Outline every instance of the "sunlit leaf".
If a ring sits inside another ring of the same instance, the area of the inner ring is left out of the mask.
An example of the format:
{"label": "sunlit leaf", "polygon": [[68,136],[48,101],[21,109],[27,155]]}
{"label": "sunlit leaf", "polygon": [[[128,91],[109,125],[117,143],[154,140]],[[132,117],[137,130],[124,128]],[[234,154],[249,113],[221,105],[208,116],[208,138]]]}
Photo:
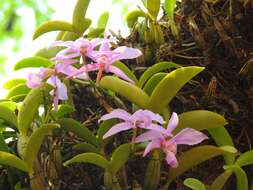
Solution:
{"label": "sunlit leaf", "polygon": [[0,152],[0,164],[3,165],[14,167],[25,172],[28,172],[28,168],[25,162],[16,156],[16,155],[1,151]]}
{"label": "sunlit leaf", "polygon": [[158,15],[160,8],[160,4],[161,4],[160,0],[146,0],[146,6],[148,10],[148,12],[152,15],[153,19],[156,19]]}
{"label": "sunlit leaf", "polygon": [[105,29],[107,25],[109,18],[109,12],[105,11],[107,12],[102,13],[99,18],[97,22],[97,28],[100,28]]}
{"label": "sunlit leaf", "polygon": [[248,190],[248,181],[247,176],[243,169],[242,169],[237,165],[228,165],[223,167],[225,170],[232,171],[235,173],[237,181],[237,188],[235,189],[240,190]]}
{"label": "sunlit leaf", "polygon": [[129,28],[132,28],[136,22],[137,22],[139,17],[143,17],[145,18],[147,17],[146,13],[140,10],[136,10],[129,12],[126,17],[125,19],[126,19],[127,24]]}
{"label": "sunlit leaf", "polygon": [[228,151],[227,147],[225,147],[225,149],[222,147],[217,147],[209,145],[205,145],[201,146],[195,147],[187,151],[182,153],[183,154],[178,157],[179,166],[176,168],[172,168],[170,169],[168,177],[169,181],[167,185],[169,185],[171,181],[175,180],[174,179],[193,167],[205,161],[217,156],[222,155]]}
{"label": "sunlit leaf", "polygon": [[10,98],[9,99],[14,102],[19,103],[19,102],[23,102],[23,101],[25,98],[27,94],[28,93],[24,94],[21,94],[14,96]]}
{"label": "sunlit leaf", "polygon": [[111,157],[110,166],[111,171],[114,173],[116,173],[128,160],[130,156],[131,152],[131,144],[122,144],[124,145],[120,145],[113,153]]}
{"label": "sunlit leaf", "polygon": [[0,151],[7,152],[9,152],[8,147],[5,141],[5,139],[2,133],[0,133]]}
{"label": "sunlit leaf", "polygon": [[18,117],[17,119],[19,132],[24,136],[26,136],[28,130],[38,111],[38,109],[42,101],[42,93],[41,89],[37,88],[39,89],[32,89],[28,94],[24,100],[22,105],[19,110]]}
{"label": "sunlit leaf", "polygon": [[53,62],[45,58],[37,56],[32,57],[26,58],[25,58],[20,61],[19,62],[15,64],[14,69],[15,71],[18,70],[25,68],[33,68],[38,67],[36,68],[45,67],[49,67],[53,65]]}
{"label": "sunlit leaf", "polygon": [[[209,128],[208,131],[209,133],[212,137],[218,146],[223,146],[227,145],[235,147],[231,137],[225,128],[221,125],[220,127],[214,128]],[[226,164],[233,164],[235,160],[235,155],[233,154],[228,153],[224,155],[224,158],[226,162]]]}
{"label": "sunlit leaf", "polygon": [[91,31],[87,34],[88,38],[98,38],[99,37],[104,33],[105,29],[103,28],[96,28],[91,30],[89,30]]}
{"label": "sunlit leaf", "polygon": [[46,33],[54,31],[67,31],[74,32],[74,28],[71,23],[65,21],[61,21],[55,20],[57,21],[48,21],[39,26],[36,30],[33,36],[33,40],[34,40],[40,36]]}
{"label": "sunlit leaf", "polygon": [[149,99],[148,95],[141,89],[138,87],[132,84],[120,79],[116,77],[110,76],[106,76],[101,79],[100,84],[99,82],[100,87],[111,90],[119,94],[138,106],[138,107],[142,108],[146,108],[146,105]]}
{"label": "sunlit leaf", "polygon": [[26,145],[24,159],[27,164],[29,171],[31,171],[33,167],[34,160],[36,159],[37,154],[39,151],[42,143],[46,135],[48,135],[53,129],[61,127],[57,124],[46,124],[44,125],[43,125],[39,128],[35,130],[29,138]]}
{"label": "sunlit leaf", "polygon": [[225,171],[216,178],[209,188],[209,190],[222,190],[223,187],[232,174],[232,172],[230,171]]}
{"label": "sunlit leaf", "polygon": [[96,153],[82,153],[84,154],[80,154],[65,162],[64,165],[65,166],[70,165],[68,164],[79,163],[88,163],[96,165],[101,167],[105,169],[107,169],[109,165],[109,161],[107,160],[102,156]]}
{"label": "sunlit leaf", "polygon": [[159,113],[163,111],[170,102],[176,95],[179,90],[196,75],[204,69],[203,67],[189,66],[190,67],[185,67],[179,68],[169,73],[156,87],[153,91],[151,95],[150,100],[148,104],[148,108],[154,112],[155,112]]}
{"label": "sunlit leaf", "polygon": [[16,86],[9,90],[9,91],[6,97],[7,99],[11,99],[13,97],[21,95],[25,95],[29,93],[31,89],[26,86],[28,85],[24,84],[20,84]]}
{"label": "sunlit leaf", "polygon": [[91,152],[100,154],[98,148],[91,144],[84,142],[82,143],[77,144],[72,147],[73,149],[81,152]]}
{"label": "sunlit leaf", "polygon": [[8,90],[9,89],[10,89],[20,84],[25,84],[26,83],[26,79],[20,78],[13,78],[15,79],[11,79],[4,83],[3,86],[4,88]]}
{"label": "sunlit leaf", "polygon": [[170,22],[171,29],[172,33],[175,37],[178,37],[178,30],[175,23],[174,16],[174,10],[176,6],[176,0],[165,0],[164,7],[165,10],[167,15]]}
{"label": "sunlit leaf", "polygon": [[84,139],[86,141],[90,143],[95,146],[98,146],[99,144],[98,140],[97,139],[90,130],[86,127],[82,125],[82,124],[75,120],[70,118],[63,118],[59,120],[58,121],[58,122],[61,126],[61,128],[67,131],[69,131],[73,133],[79,137]]}
{"label": "sunlit leaf", "polygon": [[136,77],[132,71],[123,63],[119,61],[116,62],[112,64],[117,67],[125,73],[129,78],[135,82],[136,85],[138,83],[138,81]]}
{"label": "sunlit leaf", "polygon": [[239,165],[241,167],[249,165],[252,165],[253,163],[253,150],[249,151],[248,151],[240,155],[240,157],[236,160],[235,164]]}
{"label": "sunlit leaf", "polygon": [[184,180],[184,185],[194,190],[206,190],[205,185],[200,181],[194,178],[186,178],[188,179]]}
{"label": "sunlit leaf", "polygon": [[0,102],[0,106],[3,106],[13,111],[15,111],[17,109],[17,105],[16,102],[10,101],[7,100],[7,101]]}
{"label": "sunlit leaf", "polygon": [[55,57],[55,55],[63,48],[57,47],[45,47],[47,48],[43,48],[36,52],[35,56],[42,57],[47,59],[51,59],[51,58]]}
{"label": "sunlit leaf", "polygon": [[73,14],[72,21],[73,25],[77,30],[80,36],[81,35],[82,35],[86,27],[84,23],[88,21],[85,21],[86,12],[88,8],[90,1],[91,0],[78,0],[75,6],[75,8]]}
{"label": "sunlit leaf", "polygon": [[57,117],[60,118],[61,118],[71,113],[75,112],[74,106],[73,108],[71,105],[67,104],[63,104],[59,105],[59,107],[57,113]]}
{"label": "sunlit leaf", "polygon": [[8,124],[13,127],[17,127],[17,118],[13,110],[10,109],[2,105],[0,105],[0,119],[2,119]]}
{"label": "sunlit leaf", "polygon": [[143,88],[144,91],[149,95],[151,95],[153,91],[157,85],[163,78],[167,76],[167,73],[157,73],[153,75],[145,84]]}

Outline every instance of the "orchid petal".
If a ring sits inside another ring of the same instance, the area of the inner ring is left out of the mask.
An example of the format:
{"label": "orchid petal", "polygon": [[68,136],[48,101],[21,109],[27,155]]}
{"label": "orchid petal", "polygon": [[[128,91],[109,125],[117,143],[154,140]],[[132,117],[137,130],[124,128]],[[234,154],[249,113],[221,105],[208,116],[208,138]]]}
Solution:
{"label": "orchid petal", "polygon": [[172,133],[172,132],[177,126],[179,122],[179,119],[177,113],[173,112],[171,117],[168,123],[167,128],[168,133]]}
{"label": "orchid petal", "polygon": [[41,87],[43,78],[40,78],[42,77],[38,74],[30,73],[29,75],[28,73],[28,78],[27,83],[26,83],[29,88],[37,88]]}
{"label": "orchid petal", "polygon": [[122,109],[116,109],[111,112],[102,116],[99,121],[100,122],[104,120],[107,120],[115,118],[121,119],[127,121],[130,119],[131,115],[129,113]]}
{"label": "orchid petal", "polygon": [[158,139],[151,141],[146,147],[143,154],[143,157],[147,155],[148,153],[154,149],[159,148],[161,147],[160,140]]}
{"label": "orchid petal", "polygon": [[165,122],[162,117],[158,114],[156,114],[148,110],[145,110],[142,112],[149,116],[152,120],[157,122],[161,124],[164,124]]}
{"label": "orchid petal", "polygon": [[63,83],[56,77],[56,90],[58,91],[59,99],[62,100],[67,100],[68,98],[67,92],[67,88],[65,84]]}
{"label": "orchid petal", "polygon": [[110,45],[107,41],[106,43],[102,43],[99,49],[100,52],[106,51],[110,51]]}
{"label": "orchid petal", "polygon": [[156,131],[160,133],[168,136],[172,136],[172,134],[168,134],[167,130],[159,125],[151,123],[150,125],[142,127],[143,126],[139,127],[142,128]]}
{"label": "orchid petal", "polygon": [[136,137],[135,142],[138,142],[136,143],[141,142],[148,141],[156,139],[163,139],[163,135],[160,133],[156,131],[151,130],[149,131],[148,131]]}
{"label": "orchid petal", "polygon": [[78,69],[74,68],[76,67],[71,66],[67,66],[63,68],[61,68],[60,72],[68,76],[72,76],[74,75],[78,78],[80,79],[89,80],[89,77],[87,73],[83,72],[82,73],[77,75],[76,73],[78,72]]}
{"label": "orchid petal", "polygon": [[165,160],[167,161],[167,165],[168,164],[173,168],[179,167],[178,166],[178,162],[176,157],[174,153],[170,151],[166,151],[166,155]]}
{"label": "orchid petal", "polygon": [[123,71],[118,68],[114,66],[110,65],[108,71],[115,74],[116,75],[125,80],[131,83],[134,83],[134,81],[129,78]]}
{"label": "orchid petal", "polygon": [[128,122],[123,122],[115,125],[108,131],[107,132],[103,137],[103,139],[104,139],[115,134],[119,133],[119,132],[128,130],[132,128],[132,124],[131,126]]}
{"label": "orchid petal", "polygon": [[175,144],[179,144],[194,145],[199,143],[206,139],[208,139],[208,137],[203,133],[191,128],[186,128],[184,129],[171,139],[167,142],[170,144],[175,143]]}
{"label": "orchid petal", "polygon": [[133,59],[138,57],[142,55],[142,52],[140,50],[133,48],[129,48],[125,46],[120,46],[122,47],[119,47],[114,50],[113,51],[113,52],[118,53],[121,55],[116,58],[117,59]]}
{"label": "orchid petal", "polygon": [[74,46],[74,42],[72,41],[55,41],[51,43],[50,43],[49,47],[58,46],[69,47],[73,47]]}

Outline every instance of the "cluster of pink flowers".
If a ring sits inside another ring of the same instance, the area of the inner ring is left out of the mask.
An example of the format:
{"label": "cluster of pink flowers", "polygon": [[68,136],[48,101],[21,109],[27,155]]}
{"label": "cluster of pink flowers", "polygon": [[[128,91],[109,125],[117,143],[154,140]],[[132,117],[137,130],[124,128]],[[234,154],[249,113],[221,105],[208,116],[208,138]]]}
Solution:
{"label": "cluster of pink flowers", "polygon": [[130,129],[134,129],[138,128],[147,129],[148,131],[136,137],[135,143],[147,141],[149,142],[144,151],[143,156],[145,156],[151,151],[158,148],[162,149],[166,156],[165,159],[170,166],[174,168],[178,166],[178,162],[176,158],[177,149],[177,145],[185,144],[186,145],[194,145],[199,143],[208,138],[206,135],[194,129],[190,128],[186,128],[184,129],[174,136],[172,133],[177,126],[179,122],[178,115],[174,112],[173,112],[166,129],[160,125],[166,123],[163,119],[159,114],[155,114],[148,110],[138,110],[132,115],[125,111],[121,109],[117,109],[101,117],[100,121],[109,119],[116,118],[123,120],[123,122],[117,124],[110,129],[102,138],[106,138],[122,131],[125,131]]}
{"label": "cluster of pink flowers", "polygon": [[[51,44],[51,46],[57,46],[66,47],[66,48],[58,52],[56,56],[52,58],[56,63],[54,68],[41,68],[38,73],[32,73],[28,75],[27,86],[31,88],[39,88],[42,84],[43,80],[47,79],[47,83],[53,86],[54,88],[50,93],[54,99],[54,106],[56,111],[57,109],[59,100],[68,100],[67,89],[65,85],[60,79],[62,75],[67,79],[73,77],[86,80],[89,80],[89,76],[88,73],[92,71],[98,71],[97,78],[97,83],[99,82],[102,76],[103,71],[107,73],[112,73],[127,81],[134,82],[126,76],[120,69],[112,65],[116,61],[124,59],[131,59],[136,58],[142,54],[140,50],[133,48],[129,48],[125,46],[121,46],[111,51],[110,43],[116,41],[113,39],[107,39],[95,38],[90,41],[84,38],[80,38],[75,41],[57,41]],[[83,65],[78,69],[71,65],[78,62],[79,62]],[[87,57],[90,61],[88,65],[86,61]],[[80,56],[80,60],[76,59]],[[98,50],[96,49],[100,46]]]}

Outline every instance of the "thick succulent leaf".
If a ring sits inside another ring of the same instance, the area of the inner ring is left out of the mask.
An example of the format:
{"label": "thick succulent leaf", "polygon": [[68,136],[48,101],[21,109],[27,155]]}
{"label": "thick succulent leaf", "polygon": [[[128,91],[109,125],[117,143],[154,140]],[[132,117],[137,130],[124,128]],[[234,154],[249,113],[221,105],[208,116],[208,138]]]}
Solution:
{"label": "thick succulent leaf", "polygon": [[174,16],[174,11],[176,4],[176,0],[165,0],[164,7],[165,10],[167,15],[170,22],[171,30],[172,30],[172,34],[176,37],[178,36],[178,30],[175,23]]}
{"label": "thick succulent leaf", "polygon": [[65,21],[61,21],[55,20],[57,21],[48,21],[39,26],[36,30],[33,36],[33,40],[34,40],[40,36],[48,32],[57,31],[67,31],[74,32],[74,29],[71,23]]}
{"label": "thick succulent leaf", "polygon": [[119,146],[113,153],[111,157],[110,166],[111,171],[114,173],[118,172],[118,171],[128,160],[130,156],[131,152],[131,144],[123,144]]}
{"label": "thick succulent leaf", "polygon": [[4,88],[8,90],[20,84],[25,84],[26,83],[26,79],[20,78],[13,78],[15,79],[11,79],[4,83],[3,86]]}
{"label": "thick succulent leaf", "polygon": [[253,163],[253,150],[249,151],[248,151],[240,155],[240,157],[236,160],[235,164],[239,165],[241,167],[249,165],[252,165]]}
{"label": "thick succulent leaf", "polygon": [[10,98],[10,100],[17,103],[22,102],[23,102],[27,94],[19,94],[21,95],[17,95]]}
{"label": "thick succulent leaf", "polygon": [[91,29],[88,34],[87,33],[88,38],[97,38],[101,36],[101,34],[102,36],[105,30],[104,28],[94,28],[96,29]]}
{"label": "thick succulent leaf", "polygon": [[99,150],[98,149],[98,148],[91,144],[85,142],[77,144],[72,147],[73,149],[78,151],[81,152],[91,152],[100,154]]}
{"label": "thick succulent leaf", "polygon": [[206,190],[205,186],[202,182],[197,179],[193,178],[188,178],[184,180],[184,185],[194,190]]}
{"label": "thick succulent leaf", "polygon": [[38,109],[42,101],[42,90],[38,88],[39,89],[32,89],[28,94],[24,100],[23,103],[20,108],[19,111],[17,119],[18,126],[19,132],[22,134],[20,135],[26,136],[28,130],[38,111]]}
{"label": "thick succulent leaf", "polygon": [[145,84],[143,90],[149,95],[151,95],[153,91],[157,85],[163,78],[167,76],[167,73],[157,73],[153,75]]}
{"label": "thick succulent leaf", "polygon": [[157,17],[160,9],[160,4],[161,4],[160,0],[146,0],[146,8],[147,8],[149,13],[153,18],[155,21]]}
{"label": "thick succulent leaf", "polygon": [[220,115],[214,112],[203,110],[195,110],[193,111],[185,112],[181,114],[179,114],[179,123],[175,130],[173,131],[174,133],[175,134],[181,131],[182,129],[187,128],[192,128],[200,131],[203,130],[207,129],[216,128],[226,125],[227,123],[223,116]]}
{"label": "thick succulent leaf", "polygon": [[64,35],[66,32],[67,31],[62,31],[58,32],[58,33],[56,37],[55,41],[61,41],[62,40]]}
{"label": "thick succulent leaf", "polygon": [[[225,146],[227,145],[235,147],[231,137],[225,128],[226,127],[220,126],[220,127],[214,128],[209,128],[208,131],[209,133],[212,137],[218,146]],[[224,155],[224,157],[226,164],[233,164],[235,160],[235,155],[233,154],[228,153]]]}
{"label": "thick succulent leaf", "polygon": [[37,56],[32,57],[26,58],[25,58],[20,61],[19,62],[15,64],[14,69],[15,71],[18,70],[25,68],[33,68],[38,67],[36,68],[43,67],[49,67],[53,65],[53,62],[45,58]]}
{"label": "thick succulent leaf", "polygon": [[109,161],[107,160],[102,156],[96,153],[83,153],[81,154],[80,154],[65,162],[64,165],[65,166],[70,165],[68,164],[79,163],[88,163],[96,165],[105,169],[107,169],[109,165]]}
{"label": "thick succulent leaf", "polygon": [[136,77],[132,71],[123,63],[119,61],[116,62],[112,64],[117,67],[125,73],[129,78],[135,82],[136,85],[138,83],[138,81]]}
{"label": "thick succulent leaf", "polygon": [[3,165],[14,167],[25,172],[28,172],[28,168],[25,162],[18,157],[16,155],[1,151],[0,152],[0,164]]}
{"label": "thick succulent leaf", "polygon": [[139,17],[145,17],[143,18],[147,17],[147,14],[144,12],[140,10],[135,10],[130,12],[129,12],[126,17],[125,19],[129,28],[132,28],[136,22],[137,22]]}
{"label": "thick succulent leaf", "polygon": [[17,127],[17,118],[13,110],[10,109],[3,105],[0,105],[0,119],[4,120],[6,123],[12,127]]}
{"label": "thick succulent leaf", "polygon": [[231,171],[226,171],[224,172],[217,177],[211,185],[208,190],[222,190],[223,187],[229,178],[231,177],[232,173]]}
{"label": "thick succulent leaf", "polygon": [[24,159],[27,164],[29,171],[32,171],[34,161],[40,149],[42,143],[46,135],[48,135],[53,129],[61,127],[57,124],[46,124],[44,125],[43,125],[32,133],[32,134],[29,138],[26,145]]}
{"label": "thick succulent leaf", "polygon": [[63,104],[59,105],[59,107],[57,113],[57,117],[60,118],[61,118],[71,113],[75,112],[75,108],[68,104]]}
{"label": "thick succulent leaf", "polygon": [[99,144],[98,140],[97,139],[90,130],[86,127],[82,125],[82,124],[75,120],[70,118],[63,118],[59,120],[58,121],[58,122],[61,126],[61,128],[67,131],[69,131],[73,133],[79,137],[90,143],[95,146],[98,146]]}
{"label": "thick succulent leaf", "polygon": [[98,140],[102,142],[102,144],[106,144],[106,142],[108,142],[110,138],[103,139],[104,134],[113,126],[118,123],[118,120],[116,119],[109,119],[111,120],[106,120],[101,123],[97,132],[96,138],[97,136]]}
{"label": "thick succulent leaf", "polygon": [[105,29],[107,25],[109,18],[109,12],[107,11],[103,13],[102,13],[99,18],[97,22],[97,28],[101,28]]}
{"label": "thick succulent leaf", "polygon": [[75,6],[75,8],[73,14],[72,21],[73,25],[77,30],[79,35],[82,35],[86,27],[84,26],[87,21],[85,21],[85,18],[86,12],[88,8],[90,1],[91,0],[78,0]]}
{"label": "thick succulent leaf", "polygon": [[120,79],[116,77],[110,76],[106,76],[102,78],[99,84],[100,86],[101,87],[106,89],[111,90],[119,94],[138,106],[138,107],[142,108],[146,108],[146,105],[149,99],[148,95],[141,89],[138,87],[132,84]]}
{"label": "thick succulent leaf", "polygon": [[201,146],[195,147],[183,153],[178,158],[179,166],[176,168],[172,168],[170,169],[168,177],[169,181],[167,185],[177,177],[179,176],[188,170],[197,165],[214,157],[221,155],[228,152],[235,153],[233,148],[231,147],[225,146],[227,147],[217,147],[209,145],[205,145]]}
{"label": "thick succulent leaf", "polygon": [[2,133],[0,133],[0,151],[7,152],[9,152],[9,150],[7,145],[5,141],[5,139]]}
{"label": "thick succulent leaf", "polygon": [[0,102],[0,106],[3,106],[13,111],[14,111],[17,109],[17,105],[16,102],[11,101],[8,100]]}
{"label": "thick succulent leaf", "polygon": [[141,76],[139,80],[139,86],[142,88],[149,78],[150,78],[155,74],[161,71],[162,71],[174,68],[179,68],[181,67],[177,64],[172,62],[160,62],[158,63],[157,63],[147,69]]}
{"label": "thick succulent leaf", "polygon": [[237,188],[235,189],[240,190],[248,190],[248,181],[247,176],[243,169],[241,168],[237,165],[228,165],[223,167],[225,170],[232,171],[235,173],[237,181]]}
{"label": "thick succulent leaf", "polygon": [[50,59],[56,56],[56,54],[63,48],[59,47],[47,47],[43,48],[36,52],[35,56],[40,57],[47,58],[45,59]]}
{"label": "thick succulent leaf", "polygon": [[189,66],[190,67],[185,67],[179,68],[173,71],[166,76],[156,87],[151,95],[150,100],[148,104],[148,108],[152,111],[157,113],[161,113],[175,96],[180,89],[195,76],[204,69],[203,67]]}
{"label": "thick succulent leaf", "polygon": [[31,89],[26,86],[28,85],[24,84],[20,84],[16,86],[9,90],[8,95],[7,93],[6,99],[10,99],[16,96],[18,96],[23,95],[23,96],[29,93]]}

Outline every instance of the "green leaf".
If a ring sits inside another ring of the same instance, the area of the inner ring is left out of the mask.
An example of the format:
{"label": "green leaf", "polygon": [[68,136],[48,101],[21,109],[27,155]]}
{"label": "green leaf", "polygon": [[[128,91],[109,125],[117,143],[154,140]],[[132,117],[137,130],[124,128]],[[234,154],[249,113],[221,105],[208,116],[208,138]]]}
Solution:
{"label": "green leaf", "polygon": [[13,110],[10,109],[2,105],[0,105],[0,119],[2,119],[8,124],[13,127],[17,127],[17,118]]}
{"label": "green leaf", "polygon": [[97,28],[95,29],[89,30],[91,31],[87,34],[88,38],[95,38],[99,37],[104,33],[105,29],[101,28]]}
{"label": "green leaf", "polygon": [[6,97],[7,99],[11,99],[11,98],[16,96],[23,95],[23,96],[29,93],[31,89],[26,86],[28,85],[24,84],[20,84],[16,86],[9,90],[9,91]]}
{"label": "green leaf", "polygon": [[169,181],[167,185],[177,177],[193,167],[205,161],[217,156],[222,155],[228,151],[226,146],[225,149],[222,147],[217,147],[209,145],[205,145],[201,146],[195,147],[187,151],[182,153],[183,154],[179,156],[178,159],[179,166],[176,168],[172,168],[170,169],[168,177]]}
{"label": "green leaf", "polygon": [[196,75],[204,69],[203,67],[189,66],[190,67],[185,67],[179,68],[173,71],[166,76],[156,87],[151,95],[148,105],[149,110],[150,110],[157,113],[161,113],[175,96],[180,89]]}
{"label": "green leaf", "polygon": [[37,28],[33,36],[33,40],[34,40],[40,36],[46,33],[54,31],[67,31],[74,32],[74,29],[71,23],[65,21],[61,21],[55,20],[57,21],[49,21],[44,23]]}
{"label": "green leaf", "polygon": [[220,115],[214,112],[203,110],[195,110],[193,111],[185,112],[181,114],[179,114],[179,123],[177,127],[173,132],[175,134],[176,134],[185,128],[192,128],[200,131],[202,130],[215,128],[214,129],[221,127],[227,124],[227,123],[223,116]]}
{"label": "green leaf", "polygon": [[226,182],[230,177],[232,174],[232,172],[230,171],[226,171],[224,172],[217,177],[211,185],[209,189],[207,190],[222,190],[222,189]]}
{"label": "green leaf", "polygon": [[137,22],[139,17],[143,17],[146,18],[148,17],[145,12],[144,12],[140,10],[135,10],[130,12],[129,12],[126,17],[125,19],[129,28],[132,28],[136,22]]}
{"label": "green leaf", "polygon": [[178,68],[182,67],[177,64],[172,62],[160,62],[158,63],[157,63],[147,69],[141,76],[139,80],[139,84],[138,86],[142,88],[149,78],[150,78],[155,74],[161,71],[162,71],[174,68]]}
{"label": "green leaf", "polygon": [[15,111],[17,109],[17,105],[16,102],[10,101],[7,100],[7,101],[0,102],[0,106],[3,106],[13,111]]}
{"label": "green leaf", "polygon": [[3,165],[14,167],[25,172],[28,172],[28,168],[25,162],[13,154],[11,154],[6,152],[0,151],[0,164]]}
{"label": "green leaf", "polygon": [[3,86],[4,88],[8,90],[20,84],[25,84],[26,83],[26,79],[20,78],[14,78],[16,79],[11,79],[4,83]]}
{"label": "green leaf", "polygon": [[20,61],[19,62],[15,64],[14,69],[15,71],[18,70],[25,68],[33,68],[37,67],[35,68],[44,67],[49,67],[53,65],[53,62],[45,58],[37,56],[32,57],[26,58],[25,58]]}
{"label": "green leaf", "polygon": [[79,35],[82,35],[86,27],[85,25],[87,25],[87,21],[85,19],[86,12],[90,2],[90,0],[78,0],[75,7],[73,14],[72,21],[73,25],[77,30]]}
{"label": "green leaf", "polygon": [[20,108],[17,120],[19,132],[22,134],[20,135],[26,136],[27,134],[27,132],[30,127],[30,125],[34,119],[38,111],[38,109],[42,101],[42,92],[40,88],[36,88],[38,89],[32,89],[28,94],[24,100],[22,105]]}
{"label": "green leaf", "polygon": [[194,190],[206,190],[205,185],[200,181],[194,178],[188,178],[184,180],[184,185]]}
{"label": "green leaf", "polygon": [[46,135],[48,135],[53,129],[61,127],[57,124],[46,124],[44,125],[43,125],[32,133],[27,142],[27,145],[25,151],[24,159],[27,164],[29,171],[32,171],[34,161],[40,149],[42,143]]}
{"label": "green leaf", "polygon": [[176,0],[165,0],[164,7],[165,10],[168,17],[169,22],[170,20],[170,25],[172,33],[175,37],[178,37],[178,31],[177,27],[175,23],[174,16],[174,11],[176,4]]}
{"label": "green leaf", "polygon": [[253,163],[253,150],[249,151],[248,151],[240,155],[240,157],[236,160],[235,164],[239,165],[241,167],[249,165],[252,165]]}
{"label": "green leaf", "polygon": [[132,84],[120,79],[116,77],[110,76],[106,76],[101,79],[100,84],[99,82],[100,87],[111,90],[119,94],[138,106],[138,107],[142,108],[146,108],[146,105],[149,99],[148,95],[141,89],[138,87]]}
{"label": "green leaf", "polygon": [[[212,137],[218,146],[223,146],[228,145],[234,147],[234,144],[231,137],[225,128],[221,125],[220,127],[214,128],[209,128],[208,131],[209,133]],[[229,154],[225,154],[224,157],[226,164],[233,164],[235,160],[235,155],[233,154],[227,153]]]}
{"label": "green leaf", "polygon": [[0,151],[7,152],[9,152],[9,150],[7,145],[5,141],[5,139],[2,133],[0,133]]}
{"label": "green leaf", "polygon": [[143,90],[149,95],[151,95],[154,89],[157,85],[163,78],[167,76],[167,73],[157,73],[153,75],[145,84]]}
{"label": "green leaf", "polygon": [[109,138],[105,139],[103,139],[103,135],[113,126],[118,123],[118,120],[116,119],[109,119],[111,120],[106,120],[101,123],[97,132],[97,133],[96,137],[105,144],[105,142],[107,142]]}
{"label": "green leaf", "polygon": [[100,154],[98,149],[94,146],[88,143],[85,142],[77,144],[72,147],[73,149],[81,152],[91,152]]}
{"label": "green leaf", "polygon": [[79,137],[85,140],[95,146],[98,146],[99,144],[98,140],[97,139],[88,128],[82,125],[82,124],[75,120],[70,118],[63,118],[57,121],[61,126],[61,128],[67,131],[69,131],[73,133]]}
{"label": "green leaf", "polygon": [[21,95],[17,95],[10,98],[10,100],[17,103],[22,102],[23,102],[23,101],[25,98],[27,94],[19,94]]}
{"label": "green leaf", "polygon": [[55,57],[56,55],[62,48],[58,47],[48,47],[40,49],[38,52],[36,52],[35,56],[42,57],[48,59]]}
{"label": "green leaf", "polygon": [[120,168],[127,162],[130,156],[131,152],[131,144],[123,144],[119,146],[113,153],[111,157],[110,166],[110,168],[113,173],[117,173]]}
{"label": "green leaf", "polygon": [[237,165],[228,165],[223,167],[225,170],[232,171],[235,173],[237,181],[237,188],[235,189],[240,190],[248,190],[248,181],[246,173]]}
{"label": "green leaf", "polygon": [[146,6],[150,15],[152,16],[155,21],[157,17],[160,9],[160,4],[161,4],[160,0],[146,0]]}
{"label": "green leaf", "polygon": [[71,113],[75,112],[74,106],[73,108],[71,105],[67,104],[63,104],[59,105],[59,107],[57,113],[57,117],[60,118],[61,118]]}
{"label": "green leaf", "polygon": [[116,62],[112,64],[117,67],[127,75],[130,79],[134,81],[135,84],[139,83],[138,82],[138,80],[132,71],[123,63],[119,61]]}
{"label": "green leaf", "polygon": [[107,12],[102,13],[98,19],[97,26],[97,28],[100,28],[105,29],[107,25],[109,18],[109,12],[105,11]]}
{"label": "green leaf", "polygon": [[109,165],[109,161],[107,160],[102,156],[96,153],[84,153],[80,154],[65,162],[64,165],[65,166],[69,165],[70,164],[83,162],[81,163],[88,163],[96,165],[101,167],[105,169],[107,169]]}

